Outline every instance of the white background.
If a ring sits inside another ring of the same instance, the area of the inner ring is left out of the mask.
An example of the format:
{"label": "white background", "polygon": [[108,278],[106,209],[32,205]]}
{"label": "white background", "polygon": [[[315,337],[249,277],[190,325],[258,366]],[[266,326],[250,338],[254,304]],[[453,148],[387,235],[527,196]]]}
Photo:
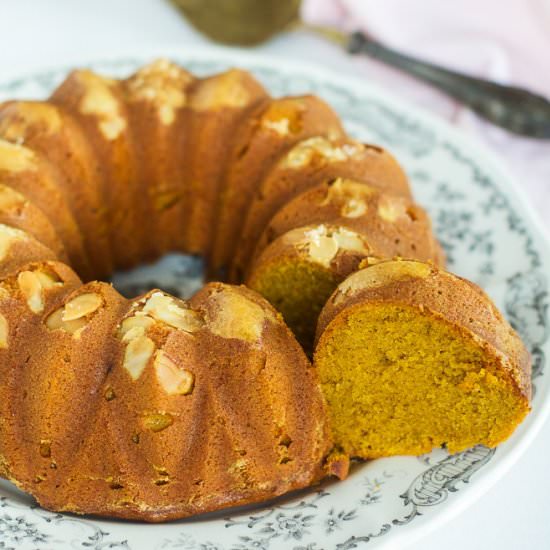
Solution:
{"label": "white background", "polygon": [[[85,61],[131,51],[132,47],[181,45],[182,51],[206,43],[205,39],[192,30],[170,5],[161,0],[0,0],[0,81],[11,75],[24,74],[37,67],[54,67],[79,58]],[[413,550],[463,550],[487,550],[550,549],[550,507],[548,503],[550,492],[550,426],[548,422],[535,442],[510,472],[482,498],[456,519],[412,546]],[[256,50],[262,53],[319,63],[343,73],[357,74],[357,66],[335,47],[305,33],[296,33],[283,36]],[[391,91],[407,98],[407,89]]]}

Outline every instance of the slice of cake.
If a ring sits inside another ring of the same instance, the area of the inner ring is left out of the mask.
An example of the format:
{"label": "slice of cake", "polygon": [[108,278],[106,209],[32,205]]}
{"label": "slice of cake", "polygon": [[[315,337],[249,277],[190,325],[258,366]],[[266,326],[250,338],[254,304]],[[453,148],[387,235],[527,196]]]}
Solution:
{"label": "slice of cake", "polygon": [[509,437],[530,409],[530,356],[517,334],[503,318],[486,294],[474,284],[425,263],[414,261],[386,261],[357,271],[340,284],[324,308],[319,319],[315,363],[329,407],[330,420],[337,448],[353,457],[370,458],[406,454],[420,454],[443,445],[453,453],[478,444],[494,447]]}

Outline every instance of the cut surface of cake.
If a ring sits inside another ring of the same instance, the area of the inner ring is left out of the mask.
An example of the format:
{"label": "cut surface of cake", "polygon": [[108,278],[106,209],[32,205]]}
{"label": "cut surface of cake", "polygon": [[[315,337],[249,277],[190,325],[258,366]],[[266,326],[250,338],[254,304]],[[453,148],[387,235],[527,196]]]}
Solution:
{"label": "cut surface of cake", "polygon": [[472,283],[425,263],[410,261],[385,261],[358,271],[342,282],[324,307],[319,320],[315,363],[328,404],[330,421],[336,447],[353,457],[372,458],[403,454],[422,454],[444,445],[452,454],[477,444],[493,447],[508,438],[530,409],[531,367],[529,355],[519,337],[502,317],[485,293]]}

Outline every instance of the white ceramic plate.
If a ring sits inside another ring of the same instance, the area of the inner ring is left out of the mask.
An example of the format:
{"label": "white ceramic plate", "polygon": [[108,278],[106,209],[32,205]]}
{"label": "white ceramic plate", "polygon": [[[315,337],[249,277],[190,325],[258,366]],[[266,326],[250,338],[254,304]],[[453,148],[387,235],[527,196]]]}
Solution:
{"label": "white ceramic plate", "polygon": [[[345,550],[357,548],[402,548],[468,506],[505,473],[532,441],[550,409],[548,396],[550,381],[545,358],[550,354],[547,312],[549,303],[546,273],[550,273],[550,246],[528,207],[507,173],[488,154],[446,124],[391,97],[388,93],[367,83],[285,61],[213,49],[183,55],[179,50],[157,52],[182,64],[202,75],[237,66],[249,69],[276,95],[312,92],[325,98],[340,113],[349,131],[358,138],[387,146],[402,162],[411,178],[417,200],[429,210],[437,233],[448,255],[450,269],[484,286],[523,337],[534,357],[533,383],[536,389],[532,413],[509,441],[494,451],[480,446],[450,457],[442,450],[425,456],[382,459],[357,466],[345,482],[331,483],[262,506],[161,525],[153,525],[84,518],[47,512],[33,505],[31,500],[5,481],[0,486],[0,549],[46,549],[85,548],[89,550],[118,549],[247,550]],[[116,278],[119,286],[138,287],[156,283],[168,290],[186,293],[197,283],[197,264],[180,257],[170,257],[153,267]],[[69,67],[62,67],[0,83],[0,100],[13,97],[44,98],[65,75]],[[97,71],[118,76],[126,75],[153,57],[152,52],[140,52],[132,56],[87,64]]]}

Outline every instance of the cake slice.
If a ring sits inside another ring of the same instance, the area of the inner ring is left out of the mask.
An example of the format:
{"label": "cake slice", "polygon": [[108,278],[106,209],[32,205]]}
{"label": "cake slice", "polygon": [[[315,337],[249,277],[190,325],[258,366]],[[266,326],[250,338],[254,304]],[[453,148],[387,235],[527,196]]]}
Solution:
{"label": "cake slice", "polygon": [[520,339],[483,291],[472,283],[425,263],[414,261],[385,261],[358,271],[341,283],[324,308],[319,319],[314,361],[329,408],[329,418],[337,448],[352,457],[367,459],[395,455],[420,455],[443,445],[451,454],[481,443],[492,448],[508,438],[530,410],[531,382],[530,356]]}

